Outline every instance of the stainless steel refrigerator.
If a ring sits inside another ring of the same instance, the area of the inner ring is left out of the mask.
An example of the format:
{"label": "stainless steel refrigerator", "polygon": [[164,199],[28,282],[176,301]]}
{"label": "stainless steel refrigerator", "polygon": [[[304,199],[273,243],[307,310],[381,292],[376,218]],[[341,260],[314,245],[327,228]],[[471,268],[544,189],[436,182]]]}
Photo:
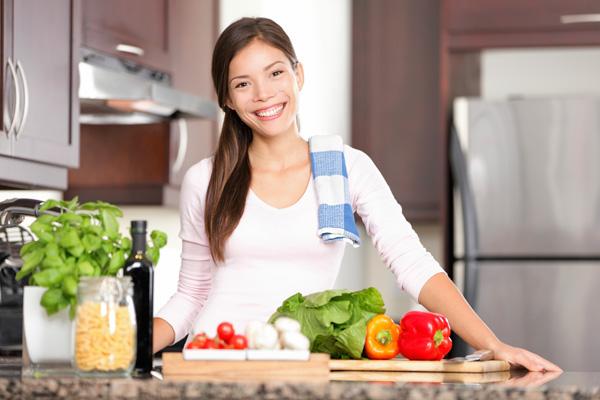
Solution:
{"label": "stainless steel refrigerator", "polygon": [[[600,97],[586,96],[527,98],[497,101],[468,98],[455,99],[450,150],[454,189],[453,266],[455,274],[463,284],[465,297],[501,340],[536,352],[570,371],[600,371],[600,227]],[[464,344],[458,343],[462,351],[468,351]]]}

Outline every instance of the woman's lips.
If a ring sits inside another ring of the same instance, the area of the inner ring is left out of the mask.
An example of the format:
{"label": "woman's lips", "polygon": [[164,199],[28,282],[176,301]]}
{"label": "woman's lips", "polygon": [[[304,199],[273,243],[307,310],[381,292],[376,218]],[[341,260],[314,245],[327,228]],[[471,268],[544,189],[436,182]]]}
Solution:
{"label": "woman's lips", "polygon": [[258,118],[259,120],[263,121],[267,121],[277,119],[281,114],[287,103],[281,103],[276,105],[263,109],[255,111],[254,113]]}

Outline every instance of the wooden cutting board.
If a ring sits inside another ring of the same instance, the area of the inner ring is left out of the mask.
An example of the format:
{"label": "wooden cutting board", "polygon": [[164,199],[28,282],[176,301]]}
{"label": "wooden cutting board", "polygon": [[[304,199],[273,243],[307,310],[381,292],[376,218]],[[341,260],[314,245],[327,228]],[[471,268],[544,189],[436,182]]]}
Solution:
{"label": "wooden cutting board", "polygon": [[276,361],[270,360],[250,361],[246,360],[234,361],[228,361],[184,360],[181,353],[163,353],[162,358],[163,363],[162,372],[165,380],[192,380],[215,381],[263,381],[268,380],[325,382],[329,380],[329,354],[311,354],[309,361]]}
{"label": "wooden cutting board", "polygon": [[510,364],[505,361],[494,360],[488,361],[454,362],[448,360],[432,361],[413,361],[405,359],[393,359],[391,360],[330,360],[329,365],[331,371],[376,371],[399,372],[426,372],[449,373],[482,373],[510,371]]}
{"label": "wooden cutting board", "polygon": [[335,381],[357,381],[400,382],[423,383],[421,382],[434,383],[491,383],[504,382],[509,380],[511,376],[510,371],[491,372],[481,373],[468,373],[452,372],[448,373],[442,372],[397,372],[375,371],[332,371],[330,374],[330,380]]}

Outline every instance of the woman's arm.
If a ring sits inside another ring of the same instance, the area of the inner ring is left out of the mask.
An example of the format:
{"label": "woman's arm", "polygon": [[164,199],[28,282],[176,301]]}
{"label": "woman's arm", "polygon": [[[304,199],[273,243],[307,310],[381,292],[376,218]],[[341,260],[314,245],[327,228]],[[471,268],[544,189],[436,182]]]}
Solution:
{"label": "woman's arm", "polygon": [[153,354],[159,351],[173,343],[175,338],[175,331],[168,322],[161,318],[153,318]]}
{"label": "woman's arm", "polygon": [[562,371],[558,366],[533,353],[523,349],[510,346],[500,341],[491,330],[472,309],[458,289],[446,274],[436,274],[427,281],[421,290],[418,299],[419,303],[429,310],[445,315],[448,319],[453,330],[470,345],[477,350],[482,349],[488,349],[493,350],[496,359],[505,360],[512,364],[518,364],[532,371]]}

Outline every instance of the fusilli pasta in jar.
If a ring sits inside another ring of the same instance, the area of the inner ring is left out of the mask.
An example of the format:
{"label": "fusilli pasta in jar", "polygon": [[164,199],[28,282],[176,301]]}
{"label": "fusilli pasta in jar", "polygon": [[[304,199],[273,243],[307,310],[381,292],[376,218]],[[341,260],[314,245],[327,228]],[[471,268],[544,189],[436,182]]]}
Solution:
{"label": "fusilli pasta in jar", "polygon": [[131,282],[129,277],[118,278],[112,277],[83,277],[78,288],[78,303],[75,326],[73,363],[79,372],[86,374],[100,375],[107,374],[129,374],[133,368],[136,354],[136,325],[135,313],[131,299]]}

